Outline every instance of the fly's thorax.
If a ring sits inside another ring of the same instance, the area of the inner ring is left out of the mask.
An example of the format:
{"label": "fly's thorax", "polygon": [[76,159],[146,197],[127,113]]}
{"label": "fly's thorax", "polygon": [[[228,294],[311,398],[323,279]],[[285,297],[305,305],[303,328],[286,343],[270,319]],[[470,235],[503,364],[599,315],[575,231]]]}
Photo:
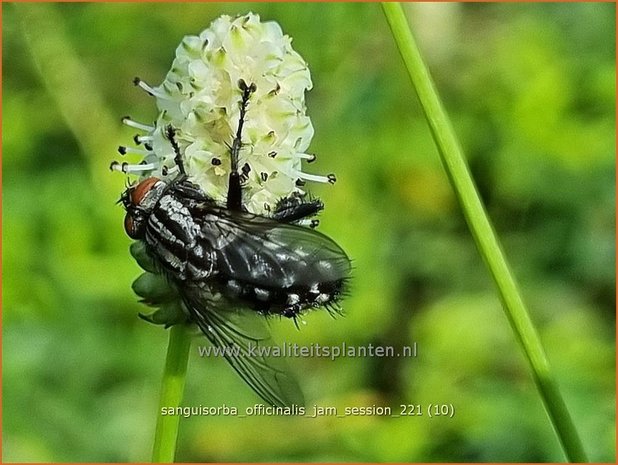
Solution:
{"label": "fly's thorax", "polygon": [[[199,196],[186,195],[185,189],[188,184],[181,182],[177,183],[172,182],[159,198],[146,219],[144,239],[151,253],[171,279],[177,282],[199,282],[205,280],[215,273],[216,258],[210,242],[201,229],[203,221],[202,217],[193,210],[200,201]],[[207,198],[203,197],[203,204],[207,204]]]}

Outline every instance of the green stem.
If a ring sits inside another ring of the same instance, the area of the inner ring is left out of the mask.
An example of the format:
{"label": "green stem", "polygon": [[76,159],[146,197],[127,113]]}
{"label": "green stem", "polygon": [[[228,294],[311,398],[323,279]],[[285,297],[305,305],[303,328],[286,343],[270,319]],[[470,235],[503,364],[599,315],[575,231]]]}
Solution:
{"label": "green stem", "polygon": [[181,405],[185,382],[191,340],[187,325],[179,324],[171,327],[165,367],[163,376],[158,414],[156,426],[152,460],[153,463],[174,463],[180,415],[162,415],[162,407],[177,407]]}
{"label": "green stem", "polygon": [[497,286],[506,315],[530,365],[534,379],[552,424],[568,460],[575,462],[586,462],[587,458],[572,419],[552,373],[538,334],[527,310],[477,191],[458,141],[410,30],[401,3],[382,3],[383,9],[400,52],[429,124],[443,164],[467,221],[478,248]]}

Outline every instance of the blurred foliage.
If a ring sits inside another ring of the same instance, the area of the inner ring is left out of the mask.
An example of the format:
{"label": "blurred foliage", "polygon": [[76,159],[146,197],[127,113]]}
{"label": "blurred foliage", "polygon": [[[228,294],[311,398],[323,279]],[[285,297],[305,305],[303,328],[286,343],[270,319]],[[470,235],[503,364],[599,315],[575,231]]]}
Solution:
{"label": "blurred foliage", "polygon": [[[127,252],[130,242],[122,230],[123,210],[114,204],[124,187],[125,177],[107,171],[117,145],[128,143],[133,132],[119,124],[125,113],[145,122],[155,117],[154,102],[130,84],[136,74],[155,85],[164,78],[182,35],[198,33],[220,14],[259,13],[263,20],[277,20],[310,65],[314,82],[307,104],[317,132],[310,149],[319,155],[313,172],[337,172],[339,183],[313,189],[326,203],[321,229],[339,241],[354,259],[355,274],[351,296],[344,302],[346,317],[334,320],[321,311],[309,316],[299,332],[290,321],[270,322],[279,343],[418,345],[418,358],[289,359],[310,405],[337,406],[385,405],[447,403],[455,406],[455,417],[194,417],[181,420],[179,461],[232,461],[559,461],[563,458],[521,354],[453,196],[378,4],[183,4],[95,3],[18,5],[3,3],[3,297],[3,461],[143,461],[149,459],[167,336],[165,330],[137,318],[142,308],[129,286],[140,270]],[[527,300],[591,460],[615,462],[615,5],[606,3],[508,4],[422,4],[407,5],[415,32],[468,157],[476,181]],[[222,360],[200,359],[195,350],[190,361],[185,406],[248,406],[259,401]],[[32,58],[32,33],[45,31],[47,61]]]}

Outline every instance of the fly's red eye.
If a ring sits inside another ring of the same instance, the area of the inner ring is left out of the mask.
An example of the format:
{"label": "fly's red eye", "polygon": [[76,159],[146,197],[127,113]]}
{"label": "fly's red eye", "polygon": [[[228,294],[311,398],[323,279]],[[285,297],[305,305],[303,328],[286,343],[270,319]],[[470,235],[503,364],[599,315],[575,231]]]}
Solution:
{"label": "fly's red eye", "polygon": [[131,190],[130,196],[132,205],[140,205],[140,204],[146,195],[151,189],[159,180],[157,177],[152,177],[140,182],[135,188]]}
{"label": "fly's red eye", "polygon": [[133,217],[129,214],[127,213],[125,217],[124,223],[125,231],[129,237],[130,237],[134,239],[136,238],[137,232],[135,226]]}

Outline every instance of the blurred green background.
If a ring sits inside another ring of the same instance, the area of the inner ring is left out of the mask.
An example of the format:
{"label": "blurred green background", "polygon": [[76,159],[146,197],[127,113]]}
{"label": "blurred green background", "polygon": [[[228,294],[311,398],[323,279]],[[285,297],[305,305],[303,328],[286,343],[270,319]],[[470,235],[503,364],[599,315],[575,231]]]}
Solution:
{"label": "blurred green background", "polygon": [[[194,417],[181,420],[178,461],[564,461],[521,352],[501,308],[494,286],[477,252],[440,163],[428,129],[378,4],[3,4],[2,238],[3,292],[3,461],[145,461],[150,457],[167,333],[136,318],[141,307],[129,286],[140,271],[129,255],[121,207],[114,205],[124,187],[126,176],[107,170],[119,144],[129,144],[134,131],[119,124],[127,113],[140,122],[155,118],[154,101],[130,83],[136,74],[155,86],[163,80],[182,35],[199,33],[221,14],[259,13],[263,20],[277,20],[310,66],[315,87],[306,98],[316,131],[310,150],[320,155],[310,172],[337,172],[339,183],[311,189],[327,203],[320,229],[335,238],[355,260],[352,294],[344,303],[346,317],[333,319],[324,312],[311,313],[299,332],[290,321],[271,321],[278,342],[334,344],[418,344],[418,358],[289,359],[309,403],[336,407],[380,405],[447,403],[455,405],[454,418],[404,417]],[[470,163],[472,171],[539,330],[560,385],[592,461],[615,461],[615,4],[406,4],[415,32]],[[184,406],[250,406],[260,401],[222,360],[201,359],[192,352]]]}

